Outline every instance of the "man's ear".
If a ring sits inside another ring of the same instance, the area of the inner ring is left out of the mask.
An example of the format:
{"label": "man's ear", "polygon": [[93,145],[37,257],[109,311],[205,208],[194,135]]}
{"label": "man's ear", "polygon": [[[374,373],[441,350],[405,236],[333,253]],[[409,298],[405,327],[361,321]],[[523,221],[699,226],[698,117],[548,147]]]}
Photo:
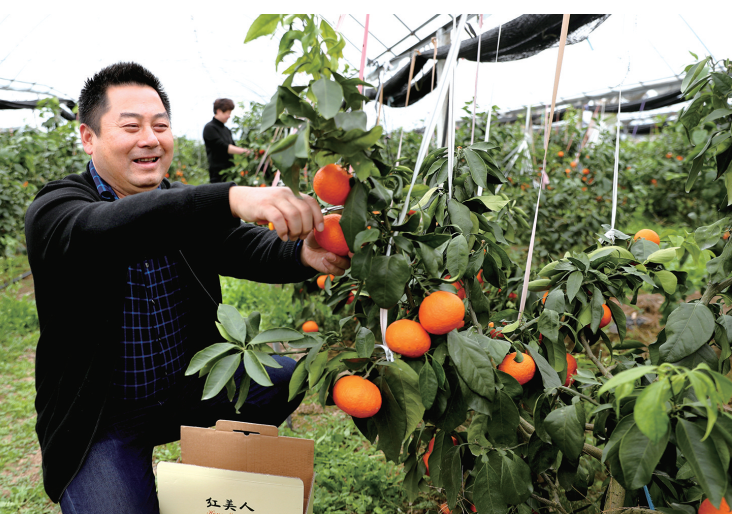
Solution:
{"label": "man's ear", "polygon": [[80,124],[79,130],[82,143],[84,150],[88,155],[92,155],[94,141],[97,137],[90,127],[85,124]]}

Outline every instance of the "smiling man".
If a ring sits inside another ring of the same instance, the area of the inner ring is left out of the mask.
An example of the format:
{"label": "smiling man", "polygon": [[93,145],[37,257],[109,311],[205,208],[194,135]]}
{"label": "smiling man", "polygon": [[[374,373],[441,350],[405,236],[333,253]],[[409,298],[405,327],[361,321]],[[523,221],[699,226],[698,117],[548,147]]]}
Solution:
{"label": "smiling man", "polygon": [[[81,143],[91,158],[85,171],[45,185],[26,213],[26,235],[41,330],[36,353],[36,429],[42,449],[44,488],[65,513],[159,513],[151,458],[153,446],[179,440],[180,425],[212,426],[218,418],[278,425],[297,407],[299,400],[288,403],[288,383],[296,362],[277,356],[281,368],[267,368],[275,386],[266,388],[253,384],[239,415],[224,393],[202,402],[203,379],[183,376],[192,354],[221,339],[214,323],[221,294],[218,274],[274,284],[302,281],[318,271],[341,275],[350,261],[321,249],[314,239],[313,228],[321,229],[323,219],[317,201],[308,196],[297,197],[287,188],[253,188],[224,183],[194,187],[164,180],[173,157],[170,103],[157,78],[136,63],[121,63],[105,68],[87,81],[79,99]],[[269,231],[245,222],[263,219],[273,222],[277,231]],[[243,375],[242,364],[235,377]]]}

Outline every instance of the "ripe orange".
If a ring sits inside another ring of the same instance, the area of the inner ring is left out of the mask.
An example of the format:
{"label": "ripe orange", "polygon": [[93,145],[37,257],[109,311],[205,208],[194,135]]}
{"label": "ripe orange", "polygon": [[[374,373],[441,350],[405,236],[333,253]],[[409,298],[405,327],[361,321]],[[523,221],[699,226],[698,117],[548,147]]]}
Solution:
{"label": "ripe orange", "polygon": [[730,508],[725,498],[723,498],[718,509],[711,503],[709,499],[705,499],[698,509],[698,514],[728,514],[732,513]]}
{"label": "ripe orange", "polygon": [[669,151],[666,155],[666,158],[672,158],[673,154],[670,152]]}
{"label": "ripe orange", "polygon": [[418,313],[421,326],[431,334],[439,335],[446,334],[456,328],[464,320],[465,310],[464,304],[457,295],[444,291],[435,291],[428,296],[421,302]]}
{"label": "ripe orange", "polygon": [[657,233],[652,230],[648,229],[642,229],[637,232],[634,236],[633,240],[635,241],[641,238],[653,242],[658,245],[660,244],[660,239]]}
{"label": "ripe orange", "polygon": [[726,231],[723,236],[723,240],[728,240],[730,237],[730,232],[728,231]]}
{"label": "ripe orange", "polygon": [[564,152],[563,151],[559,151],[558,154],[559,157],[563,157],[564,156]]}
{"label": "ripe orange", "polygon": [[582,172],[583,176],[584,175],[590,174],[588,173],[590,172],[588,168],[584,168]]}
{"label": "ripe orange", "polygon": [[[491,330],[490,333],[490,337],[495,339],[496,338],[503,335],[503,333],[499,330]],[[494,328],[494,322],[490,322],[489,325],[489,327]]]}
{"label": "ripe orange", "polygon": [[[466,297],[466,293],[462,283],[462,281],[458,280],[452,284],[457,290],[457,296],[462,300]],[[447,275],[443,278],[448,279],[449,279],[451,275]]]}
{"label": "ripe orange", "polygon": [[351,291],[351,292],[347,299],[346,304],[352,304],[355,298],[355,291]]}
{"label": "ripe orange", "polygon": [[408,319],[396,320],[387,328],[385,337],[388,347],[393,351],[407,357],[414,358],[419,357],[429,350],[431,342],[431,338],[427,332],[418,322]]}
{"label": "ripe orange", "polygon": [[516,354],[515,352],[507,355],[498,367],[498,369],[512,376],[522,385],[530,381],[534,376],[536,369],[536,365],[531,356],[522,352],[523,360],[520,364],[515,361]]}
{"label": "ripe orange", "polygon": [[331,214],[324,217],[324,231],[320,232],[315,229],[314,234],[318,244],[326,250],[340,256],[348,256],[349,249],[340,224],[341,215],[337,214]]}
{"label": "ripe orange", "polygon": [[333,387],[333,399],[338,408],[350,415],[359,418],[367,418],[376,414],[381,407],[382,398],[379,390],[377,386],[371,382],[356,375],[349,375],[340,378]]}
{"label": "ripe orange", "polygon": [[676,155],[676,159],[679,161],[682,161],[684,158],[682,156],[678,155],[677,157]]}
{"label": "ripe orange", "polygon": [[582,187],[582,191],[584,192],[587,191],[587,187]]}
{"label": "ripe orange", "polygon": [[570,163],[570,166],[574,168],[575,167],[577,166],[577,161],[574,161]]}
{"label": "ripe orange", "polygon": [[305,322],[302,326],[302,331],[306,333],[314,332],[318,332],[319,328],[316,322],[311,320]]}
{"label": "ripe orange", "polygon": [[482,277],[483,269],[480,269],[476,277],[478,281],[482,286],[484,282],[484,281]]}
{"label": "ripe orange", "polygon": [[448,506],[447,503],[442,503],[442,504],[440,507],[440,513],[445,514],[450,514],[451,512],[451,511]]}
{"label": "ripe orange", "polygon": [[[326,288],[325,287],[326,280],[328,275],[324,274],[326,275],[320,275],[317,280],[317,285],[322,289]],[[334,275],[330,274],[329,276],[331,281],[333,281],[335,277]]]}
{"label": "ripe orange", "polygon": [[599,328],[603,328],[608,325],[611,321],[612,317],[612,314],[610,308],[605,304],[602,305],[603,309],[603,315],[600,323]]}
{"label": "ripe orange", "polygon": [[542,298],[542,303],[543,305],[547,302],[546,301],[549,291],[545,291]]}
{"label": "ripe orange", "polygon": [[566,357],[567,365],[567,373],[566,380],[564,384],[565,387],[569,387],[573,381],[572,376],[577,373],[577,362],[575,358],[571,354],[567,353]]}
{"label": "ripe orange", "polygon": [[350,191],[350,179],[352,176],[343,168],[339,165],[335,164],[328,164],[320,169],[315,175],[313,182],[313,188],[316,195],[325,202],[335,205],[344,205]]}
{"label": "ripe orange", "polygon": [[651,184],[656,186],[658,182],[657,183],[657,179],[652,179],[651,182]]}
{"label": "ripe orange", "polygon": [[568,175],[571,171],[571,169],[567,168],[566,167],[565,171]]}

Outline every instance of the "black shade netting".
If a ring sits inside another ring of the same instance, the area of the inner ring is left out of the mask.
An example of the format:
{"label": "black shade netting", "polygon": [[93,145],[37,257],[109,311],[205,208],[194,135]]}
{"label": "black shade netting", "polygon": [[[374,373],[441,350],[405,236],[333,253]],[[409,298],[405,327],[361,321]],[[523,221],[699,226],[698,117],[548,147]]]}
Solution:
{"label": "black shade netting", "polygon": [[[520,60],[534,55],[544,50],[558,45],[562,26],[563,14],[530,14],[520,16],[505,24],[480,35],[481,43],[480,62],[487,62]],[[571,14],[566,44],[571,45],[585,40],[591,32],[610,16],[606,14]],[[385,82],[383,89],[383,103],[392,107],[401,107],[405,106],[410,65],[406,65]],[[431,92],[431,71],[413,79],[409,104],[413,104]],[[478,37],[461,42],[458,57],[473,61],[477,61]],[[421,70],[427,62],[433,59],[434,49],[417,54],[414,71]],[[445,59],[450,51],[450,44],[437,48],[437,59]],[[376,89],[367,89],[365,95],[370,99],[375,99],[377,94]],[[500,45],[498,41],[499,29],[501,32]]]}
{"label": "black shade netting", "polygon": [[[9,101],[0,99],[0,110],[11,109],[38,109],[38,105],[40,101],[33,100],[31,101]],[[65,106],[69,108],[68,111],[63,108],[59,110],[59,115],[65,119],[71,121],[76,120],[76,115],[71,110],[75,105],[74,101],[67,99],[59,99],[60,106]]]}

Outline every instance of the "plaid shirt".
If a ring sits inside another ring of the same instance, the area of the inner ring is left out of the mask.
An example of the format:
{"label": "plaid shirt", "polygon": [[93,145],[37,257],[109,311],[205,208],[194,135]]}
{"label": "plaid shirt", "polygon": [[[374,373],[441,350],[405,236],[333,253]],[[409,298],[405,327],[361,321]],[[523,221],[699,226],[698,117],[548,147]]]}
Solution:
{"label": "plaid shirt", "polygon": [[[112,397],[116,400],[135,401],[152,401],[165,399],[178,380],[182,379],[185,368],[185,342],[187,334],[187,314],[188,298],[185,287],[180,278],[178,261],[173,256],[161,255],[147,258],[128,266],[123,322],[118,354],[114,372]],[[111,202],[119,199],[116,193],[98,174],[92,162],[90,170],[99,194],[104,201]]]}

